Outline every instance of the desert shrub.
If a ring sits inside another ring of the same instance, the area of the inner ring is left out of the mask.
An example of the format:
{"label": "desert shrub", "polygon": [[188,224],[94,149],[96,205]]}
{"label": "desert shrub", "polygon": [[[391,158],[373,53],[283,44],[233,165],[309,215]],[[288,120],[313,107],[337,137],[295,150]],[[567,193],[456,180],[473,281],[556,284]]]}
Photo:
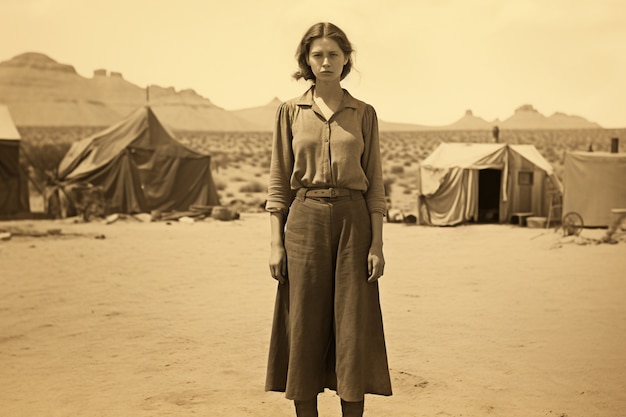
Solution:
{"label": "desert shrub", "polygon": [[421,151],[415,150],[417,151],[414,151],[410,158],[408,160],[413,163],[419,163],[419,162],[421,158]]}
{"label": "desert shrub", "polygon": [[400,165],[395,165],[390,168],[390,173],[396,175],[405,173],[404,172],[404,167]]}
{"label": "desert shrub", "polygon": [[240,192],[249,193],[256,193],[265,192],[268,188],[263,184],[257,181],[251,181],[241,186],[239,190]]}
{"label": "desert shrub", "polygon": [[[211,156],[211,161],[212,169],[219,171],[220,168],[224,168],[228,167],[230,160],[228,155],[220,152],[217,152]],[[197,147],[194,148],[197,150]]]}
{"label": "desert shrub", "polygon": [[223,181],[222,180],[214,179],[214,183],[218,191],[222,191],[226,189],[227,188],[227,184]]}

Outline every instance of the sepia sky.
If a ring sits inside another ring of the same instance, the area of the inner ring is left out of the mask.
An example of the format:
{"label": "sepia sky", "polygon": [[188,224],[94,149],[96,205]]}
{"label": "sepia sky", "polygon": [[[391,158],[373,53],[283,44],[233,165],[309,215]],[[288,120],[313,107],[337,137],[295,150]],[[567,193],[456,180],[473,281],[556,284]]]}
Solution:
{"label": "sepia sky", "polygon": [[308,86],[289,77],[296,68],[294,56],[296,46],[306,28],[319,21],[331,21],[345,30],[356,48],[355,71],[343,83],[354,96],[374,105],[381,120],[432,125],[452,124],[468,110],[487,120],[508,118],[519,105],[530,104],[547,117],[556,111],[582,116],[605,127],[626,127],[626,2],[619,0],[308,0],[0,0],[1,25],[0,62],[25,52],[41,52],[62,63],[73,65],[81,76],[91,77],[95,68],[121,72],[126,80],[142,87],[151,84],[179,89],[192,88],[217,105],[230,110],[263,105],[275,97],[284,100],[300,94]]}

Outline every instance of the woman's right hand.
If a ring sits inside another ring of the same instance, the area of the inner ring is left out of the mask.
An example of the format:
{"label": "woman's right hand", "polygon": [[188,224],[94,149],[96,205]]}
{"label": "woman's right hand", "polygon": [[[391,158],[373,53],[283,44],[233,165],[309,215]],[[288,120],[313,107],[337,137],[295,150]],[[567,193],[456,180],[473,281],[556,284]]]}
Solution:
{"label": "woman's right hand", "polygon": [[284,247],[281,245],[272,245],[269,262],[270,271],[273,278],[277,280],[280,284],[284,284],[286,281],[287,272],[286,255]]}

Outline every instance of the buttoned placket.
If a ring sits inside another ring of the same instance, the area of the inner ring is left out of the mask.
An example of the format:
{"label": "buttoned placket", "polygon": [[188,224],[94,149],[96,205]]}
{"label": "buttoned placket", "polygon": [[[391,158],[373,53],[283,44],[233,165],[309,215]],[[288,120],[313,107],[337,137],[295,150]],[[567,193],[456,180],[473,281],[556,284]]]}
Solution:
{"label": "buttoned placket", "polygon": [[339,113],[345,109],[343,101],[335,113],[327,120],[315,102],[313,102],[312,109],[324,124],[321,135],[322,147],[322,172],[324,181],[330,184],[335,184],[335,180],[333,179],[331,165],[331,157],[332,157],[330,145],[331,137],[331,130],[332,122]]}

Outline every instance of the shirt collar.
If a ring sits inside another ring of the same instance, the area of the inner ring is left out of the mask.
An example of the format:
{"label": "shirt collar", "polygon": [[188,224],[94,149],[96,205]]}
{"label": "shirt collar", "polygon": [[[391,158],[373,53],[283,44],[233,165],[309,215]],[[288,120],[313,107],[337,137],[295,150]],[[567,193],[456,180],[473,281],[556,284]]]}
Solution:
{"label": "shirt collar", "polygon": [[[297,106],[312,107],[314,103],[313,94],[314,86],[311,86],[297,101]],[[357,101],[350,94],[346,89],[343,89],[344,94],[340,108],[357,108]]]}

